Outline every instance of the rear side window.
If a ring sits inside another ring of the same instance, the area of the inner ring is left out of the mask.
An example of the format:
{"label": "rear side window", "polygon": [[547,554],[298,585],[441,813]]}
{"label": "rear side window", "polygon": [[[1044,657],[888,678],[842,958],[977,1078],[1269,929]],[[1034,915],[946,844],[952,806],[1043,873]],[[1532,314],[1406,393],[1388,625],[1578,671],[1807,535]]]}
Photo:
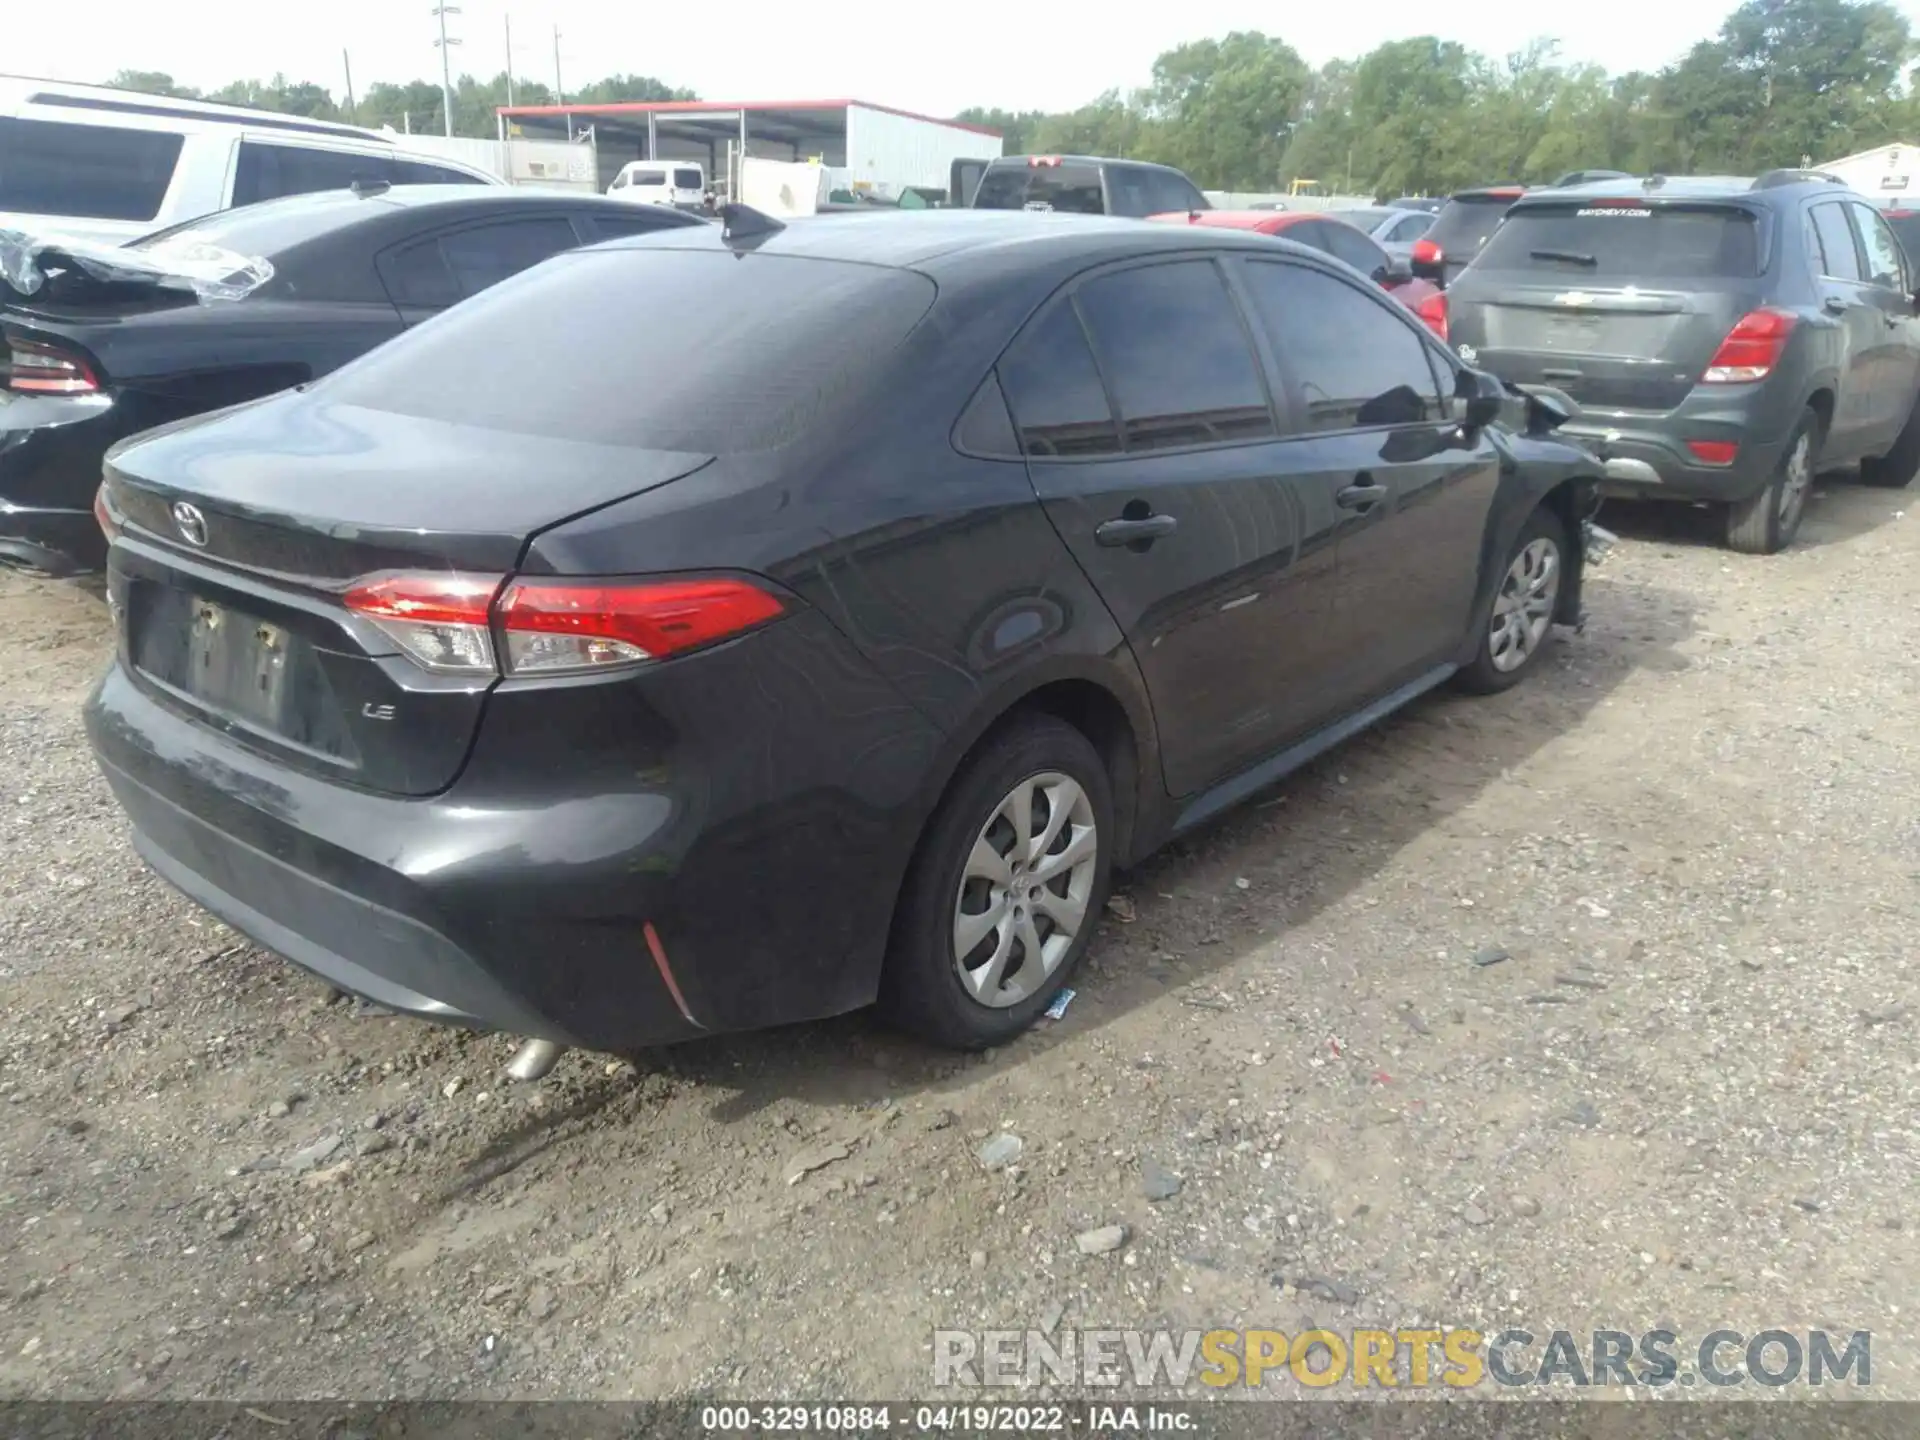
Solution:
{"label": "rear side window", "polygon": [[676,168],[673,172],[673,182],[676,188],[683,189],[699,189],[703,184],[703,176],[700,170],[692,168]]}
{"label": "rear side window", "polygon": [[[716,454],[769,449],[793,440],[853,397],[869,392],[897,362],[894,354],[935,300],[933,282],[912,271],[787,256],[625,247],[568,254],[412,329],[320,382],[338,401],[481,428],[548,436],[575,442]],[[662,343],[662,337],[698,336],[698,343]],[[533,357],[534,363],[503,363],[503,357]]]}
{"label": "rear side window", "polygon": [[1289,372],[1301,432],[1319,432],[1419,423],[1439,419],[1442,404],[1426,344],[1391,305],[1334,276],[1301,264],[1249,261],[1243,270],[1258,318]]}
{"label": "rear side window", "polygon": [[596,241],[655,233],[663,229],[682,228],[675,223],[681,218],[678,212],[662,207],[645,207],[623,206],[631,214],[611,215],[598,213],[576,217],[576,225],[584,221],[591,241]]}
{"label": "rear side window", "polygon": [[658,169],[644,169],[631,172],[631,185],[661,186],[666,184],[666,171]]}
{"label": "rear side window", "polygon": [[998,369],[1025,453],[1038,457],[1075,457],[1119,454],[1121,447],[1118,429],[1078,313],[1071,301],[1054,305],[1028,327],[1011,348]]}
{"label": "rear side window", "polygon": [[1034,209],[1089,214],[1106,214],[1099,167],[1075,165],[1033,165],[1019,163],[990,166],[982,179],[973,201],[974,208],[1013,210]]}
{"label": "rear side window", "polygon": [[144,222],[154,219],[164,202],[183,144],[181,135],[146,130],[0,117],[0,211],[91,219]]}
{"label": "rear side window", "polygon": [[393,184],[406,185],[485,184],[480,177],[463,172],[416,161],[396,159],[388,162]]}
{"label": "rear side window", "polygon": [[1909,265],[1909,273],[1916,273],[1913,268],[1920,265],[1920,212],[1910,211],[1894,211],[1885,213],[1884,219],[1902,248]]}
{"label": "rear side window", "polygon": [[1759,273],[1758,223],[1751,213],[1737,208],[1708,206],[1592,204],[1530,207],[1514,210],[1483,251],[1476,268],[1492,271],[1533,271],[1574,276],[1657,280],[1753,277]]}
{"label": "rear side window", "polygon": [[1828,278],[1857,282],[1864,278],[1852,230],[1842,205],[1836,201],[1813,205],[1809,212],[1822,274]]}
{"label": "rear side window", "polygon": [[570,223],[559,217],[523,217],[468,227],[408,244],[380,257],[377,265],[394,303],[405,307],[442,308],[472,296],[533,265],[582,243]]}
{"label": "rear side window", "polygon": [[268,143],[246,140],[241,142],[232,203],[236,207],[287,196],[348,188],[357,181],[367,183],[392,182],[392,157]]}
{"label": "rear side window", "polygon": [[1431,216],[1405,216],[1395,225],[1387,239],[1392,243],[1410,243],[1428,233],[1432,225]]}
{"label": "rear side window", "polygon": [[1463,261],[1473,258],[1494,234],[1517,196],[1505,197],[1472,197],[1451,199],[1442,209],[1425,236],[1438,245],[1449,260],[1458,259]]}
{"label": "rear side window", "polygon": [[1139,267],[1096,277],[1081,286],[1075,297],[1120,415],[1127,450],[1138,451],[1234,442],[1273,436],[1275,432],[1258,365],[1223,276],[1211,261],[1195,260]]}
{"label": "rear side window", "polygon": [[1371,278],[1387,265],[1386,252],[1367,235],[1341,220],[1328,220],[1325,225],[1329,250],[1334,256]]}
{"label": "rear side window", "polygon": [[1142,213],[1151,214],[1210,209],[1210,204],[1192,182],[1180,174],[1156,170],[1148,172],[1144,181],[1148,196],[1147,209]]}

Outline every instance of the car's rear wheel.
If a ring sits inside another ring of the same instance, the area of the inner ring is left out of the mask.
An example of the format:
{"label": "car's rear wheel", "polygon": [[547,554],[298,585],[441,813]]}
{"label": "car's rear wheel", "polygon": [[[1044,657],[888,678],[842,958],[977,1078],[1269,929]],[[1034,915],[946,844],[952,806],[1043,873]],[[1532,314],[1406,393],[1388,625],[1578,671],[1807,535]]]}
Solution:
{"label": "car's rear wheel", "polygon": [[960,1049],[981,1049],[1012,1039],[1044,1011],[1080,962],[1096,928],[1107,885],[1113,846],[1111,787],[1100,755],[1080,731],[1053,716],[1023,716],[993,734],[965,764],[928,826],[904,886],[881,989],[880,1008],[894,1022],[936,1043]]}
{"label": "car's rear wheel", "polygon": [[1754,496],[1728,506],[1726,542],[1732,550],[1750,554],[1772,554],[1788,546],[1799,531],[1813,484],[1820,429],[1818,413],[1808,407],[1797,424],[1768,483]]}
{"label": "car's rear wheel", "polygon": [[1902,429],[1893,446],[1885,456],[1863,460],[1860,469],[1861,478],[1865,483],[1892,488],[1906,487],[1920,468],[1920,395],[1917,395]]}
{"label": "car's rear wheel", "polygon": [[1547,643],[1559,599],[1567,558],[1567,532],[1558,514],[1542,505],[1530,516],[1515,542],[1497,588],[1493,605],[1473,661],[1455,677],[1461,688],[1480,694],[1496,693],[1514,686],[1533,668]]}

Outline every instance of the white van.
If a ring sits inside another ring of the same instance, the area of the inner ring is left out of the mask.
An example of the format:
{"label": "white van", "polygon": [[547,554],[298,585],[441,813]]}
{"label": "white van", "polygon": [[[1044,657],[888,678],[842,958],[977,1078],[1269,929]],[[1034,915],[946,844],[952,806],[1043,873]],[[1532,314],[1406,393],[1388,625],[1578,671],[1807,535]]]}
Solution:
{"label": "white van", "polygon": [[637,203],[661,204],[686,209],[699,208],[704,197],[706,184],[703,165],[695,161],[674,160],[670,161],[636,161],[624,166],[615,177],[607,192],[609,196]]}
{"label": "white van", "polygon": [[0,76],[0,228],[40,230],[117,243],[211,212],[289,195],[348,187],[357,181],[397,184],[505,184],[504,179],[456,162],[412,154],[377,132],[289,115],[97,87]]}

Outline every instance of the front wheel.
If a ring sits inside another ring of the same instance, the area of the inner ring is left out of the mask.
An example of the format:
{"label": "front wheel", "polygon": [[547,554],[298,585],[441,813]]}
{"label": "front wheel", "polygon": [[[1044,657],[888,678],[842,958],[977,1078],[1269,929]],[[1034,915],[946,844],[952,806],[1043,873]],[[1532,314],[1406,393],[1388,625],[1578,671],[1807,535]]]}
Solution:
{"label": "front wheel", "polygon": [[971,1051],[1003,1043],[1029,1027],[1064,985],[1087,950],[1105,898],[1114,836],[1110,783],[1100,755],[1080,731],[1053,716],[1025,715],[990,737],[967,763],[932,818],[906,879],[881,986],[880,1009],[894,1023],[940,1045]]}
{"label": "front wheel", "polygon": [[1456,675],[1457,684],[1472,693],[1491,694],[1513,687],[1533,668],[1546,643],[1558,604],[1568,549],[1566,528],[1556,513],[1542,506],[1529,517],[1514,545],[1473,661]]}
{"label": "front wheel", "polygon": [[1742,553],[1763,555],[1776,553],[1791,543],[1801,526],[1814,478],[1814,460],[1821,427],[1817,413],[1808,407],[1795,427],[1772,477],[1756,495],[1728,506],[1726,537],[1727,547]]}

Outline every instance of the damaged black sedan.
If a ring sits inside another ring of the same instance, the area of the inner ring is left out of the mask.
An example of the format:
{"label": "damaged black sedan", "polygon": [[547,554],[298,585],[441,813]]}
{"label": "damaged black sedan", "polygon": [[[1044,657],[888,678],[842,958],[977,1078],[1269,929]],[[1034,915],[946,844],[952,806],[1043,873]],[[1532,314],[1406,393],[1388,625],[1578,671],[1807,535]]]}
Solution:
{"label": "damaged black sedan", "polygon": [[1443,681],[1497,692],[1539,667],[1553,624],[1576,622],[1596,462],[1549,434],[1565,409],[1465,368],[1363,278],[1316,252],[1250,233],[980,211],[779,223],[735,209],[724,223],[597,246],[548,261],[307,387],[144,436],[111,454],[103,497],[119,655],[87,708],[91,741],[147,861],[173,884],[243,933],[334,984],[411,1015],[610,1051],[827,1015],[874,1003],[910,1030],[956,1048],[1001,1043],[1035,1020],[1068,981],[1093,936],[1111,875]]}

